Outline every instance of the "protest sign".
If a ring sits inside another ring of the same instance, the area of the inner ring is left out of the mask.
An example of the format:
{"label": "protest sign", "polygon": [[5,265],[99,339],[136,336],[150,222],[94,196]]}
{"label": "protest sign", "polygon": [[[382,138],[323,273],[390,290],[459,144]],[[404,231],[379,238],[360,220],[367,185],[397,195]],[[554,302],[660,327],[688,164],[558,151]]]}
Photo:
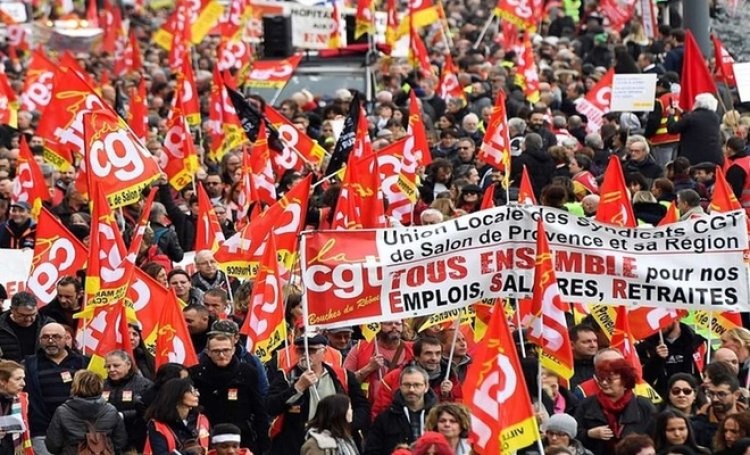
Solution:
{"label": "protest sign", "polygon": [[740,99],[742,102],[746,102],[750,101],[750,62],[743,63],[734,63],[733,67],[735,79],[736,81]]}
{"label": "protest sign", "polygon": [[302,239],[302,275],[305,286],[309,325],[330,327],[423,316],[454,309],[487,298],[524,298],[532,294],[537,218],[543,217],[556,268],[559,287],[565,301],[589,304],[651,306],[690,309],[748,311],[748,273],[743,258],[747,237],[744,211],[722,213],[658,228],[624,228],[608,226],[558,210],[539,207],[504,206],[460,217],[438,225],[378,230],[339,231],[306,233]]}
{"label": "protest sign", "polygon": [[641,112],[645,111],[649,112],[653,110],[655,100],[656,74],[615,74],[613,80],[611,102],[611,110],[614,111],[633,112],[631,111]]}

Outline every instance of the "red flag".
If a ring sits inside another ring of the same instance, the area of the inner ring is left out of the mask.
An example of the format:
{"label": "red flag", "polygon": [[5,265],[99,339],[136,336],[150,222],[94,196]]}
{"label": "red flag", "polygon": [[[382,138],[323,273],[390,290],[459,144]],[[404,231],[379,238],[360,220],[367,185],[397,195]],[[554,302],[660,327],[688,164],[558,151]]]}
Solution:
{"label": "red flag", "polygon": [[523,40],[524,50],[518,57],[517,67],[518,69],[516,76],[518,83],[523,89],[527,100],[532,103],[538,102],[540,98],[538,73],[533,51],[530,35],[526,33]]}
{"label": "red flag", "polygon": [[132,347],[128,329],[127,308],[121,300],[116,305],[98,306],[94,310],[92,319],[84,327],[79,336],[83,344],[82,352],[92,357],[87,368],[103,377],[108,376],[105,367],[107,353],[120,349],[132,355]]}
{"label": "red flag", "polygon": [[148,132],[148,110],[146,84],[146,80],[142,77],[137,88],[133,87],[129,88],[129,93],[130,103],[127,118],[127,120],[135,136],[143,143],[146,141]]}
{"label": "red flag", "polygon": [[274,159],[274,164],[280,168],[289,169],[295,169],[302,164],[298,162],[298,156],[303,158],[304,161],[318,166],[322,165],[323,160],[326,155],[326,150],[304,132],[297,129],[293,123],[269,104],[266,104],[265,113],[269,122],[278,130],[279,138],[284,146],[284,150]]}
{"label": "red flag", "polygon": [[740,209],[742,208],[733,191],[726,180],[724,173],[721,166],[716,166],[716,179],[710,205],[709,207],[712,212],[727,212]]}
{"label": "red flag", "polygon": [[603,16],[605,16],[609,21],[611,29],[620,32],[624,25],[631,20],[635,11],[636,0],[602,0],[600,3],[600,8]]}
{"label": "red flag", "polygon": [[249,303],[248,314],[245,320],[240,333],[247,336],[247,351],[256,355],[264,362],[270,360],[275,349],[281,345],[286,336],[286,325],[284,317],[284,305],[282,289],[283,284],[279,271],[276,255],[277,253],[274,233],[269,236],[266,252],[263,256],[260,266],[260,270]]}
{"label": "red flag", "polygon": [[89,27],[95,28],[99,28],[99,17],[98,13],[97,4],[96,5],[97,0],[89,0],[87,5],[86,18]]}
{"label": "red flag", "polygon": [[33,50],[28,66],[24,80],[24,87],[22,91],[22,108],[30,112],[42,112],[50,102],[52,97],[53,83],[57,69],[56,65],[50,61],[44,53],[42,49]]}
{"label": "red flag", "polygon": [[174,108],[167,122],[167,131],[164,138],[163,147],[163,152],[160,156],[160,167],[165,172],[172,187],[178,191],[190,184],[196,171],[200,168],[196,151],[193,142],[193,138],[182,110],[181,91],[178,87],[175,93]]}
{"label": "red flag", "polygon": [[609,112],[611,97],[612,85],[614,74],[614,69],[612,68],[603,76],[601,80],[594,85],[589,91],[586,96],[577,100],[575,106],[577,111],[588,118],[587,131],[598,133],[603,123],[603,118],[605,114]]}
{"label": "red flag", "polygon": [[570,311],[570,306],[562,302],[550,251],[542,219],[537,222],[537,248],[534,277],[533,297],[531,311],[533,319],[530,324],[528,339],[542,348],[541,355],[541,365],[566,379],[572,378],[574,361],[566,322],[565,313]]}
{"label": "red flag", "polygon": [[156,339],[155,362],[156,369],[166,363],[178,363],[188,367],[192,366],[198,363],[198,359],[196,354],[176,295],[174,289],[170,289],[167,300],[163,304],[159,319]]}
{"label": "red flag", "polygon": [[458,79],[458,70],[450,54],[450,53],[445,54],[445,59],[437,92],[440,97],[447,100],[449,97],[465,99],[465,94]]}
{"label": "red flag", "polygon": [[368,157],[354,161],[354,154],[351,154],[336,206],[332,227],[334,229],[365,229],[385,227],[385,219],[379,172],[376,168],[376,155],[371,153]]}
{"label": "red flag", "polygon": [[196,252],[207,249],[212,251],[216,251],[225,239],[214,209],[202,183],[199,183],[197,188],[198,198],[198,214],[196,226],[196,232],[194,249]]}
{"label": "red flag", "polygon": [[261,122],[259,127],[257,139],[249,154],[246,153],[242,156],[248,156],[250,165],[251,179],[257,192],[256,202],[258,200],[267,206],[274,204],[277,199],[274,174],[271,164],[272,161],[268,144],[268,136],[265,122]]}
{"label": "red flag", "polygon": [[210,141],[209,157],[216,162],[219,162],[226,152],[240,146],[245,140],[245,135],[242,129],[241,123],[234,107],[229,99],[228,94],[221,76],[217,68],[214,68],[210,99],[208,130]]}
{"label": "red flag", "polygon": [[42,202],[47,200],[51,197],[49,191],[46,181],[38,164],[35,160],[29,148],[24,135],[21,135],[18,158],[16,165],[16,176],[13,182],[11,197],[11,202],[23,202],[28,203],[31,208],[32,217],[36,220],[40,213],[42,206]]}
{"label": "red flag", "polygon": [[707,93],[716,94],[717,90],[702,53],[692,33],[686,29],[684,48],[684,53],[681,77],[680,107],[685,111],[690,111],[693,107],[695,96],[702,93]]}
{"label": "red flag", "polygon": [[177,81],[178,86],[176,91],[175,100],[177,97],[177,93],[182,93],[181,99],[183,112],[187,121],[190,126],[197,126],[200,122],[200,102],[191,61],[188,57],[183,61],[181,69],[178,74]]}
{"label": "red flag", "polygon": [[510,173],[510,142],[507,125],[507,117],[505,105],[505,93],[500,90],[488,125],[476,160],[486,163],[504,173],[507,179]]}
{"label": "red flag", "polygon": [[410,27],[410,36],[409,61],[413,67],[418,67],[423,76],[428,76],[433,74],[433,69],[429,59],[429,55],[424,42],[415,27]]}
{"label": "red flag", "polygon": [[0,73],[0,124],[5,124],[17,129],[17,119],[18,103],[15,92],[12,89],[5,73]]}
{"label": "red flag", "polygon": [[361,0],[357,2],[356,23],[354,38],[356,39],[365,34],[373,34],[375,30],[374,18],[371,0]]}
{"label": "red flag", "polygon": [[689,313],[685,310],[651,307],[638,307],[628,312],[628,322],[631,332],[632,337],[638,340],[642,340],[670,326],[673,322],[678,321]]}
{"label": "red flag", "polygon": [[386,214],[396,219],[402,224],[407,225],[411,224],[414,206],[407,194],[403,190],[401,185],[400,172],[404,155],[408,144],[409,139],[405,138],[392,143],[377,152],[378,169],[382,183],[381,187],[385,197],[389,202]]}
{"label": "red flag", "polygon": [[731,87],[736,86],[736,82],[733,68],[734,60],[716,35],[711,35],[711,38],[714,48],[715,68],[714,73],[717,80]]}
{"label": "red flag", "polygon": [[[124,298],[129,282],[126,269],[126,260],[127,252],[114,216],[99,182],[89,183],[93,207],[91,215],[91,232],[85,284],[87,306],[104,305],[113,304]],[[86,317],[91,317],[93,313],[89,313]]]}
{"label": "red flag", "polygon": [[483,199],[480,208],[482,210],[495,207],[494,200],[494,194],[497,184],[498,183],[493,183],[488,187],[486,188],[483,195]]}
{"label": "red flag", "polygon": [[602,184],[600,188],[600,202],[595,219],[600,222],[622,227],[637,227],[637,223],[630,200],[628,190],[625,183],[620,160],[616,155],[610,157],[609,164],[605,172]]}
{"label": "red flag", "polygon": [[519,28],[528,30],[531,34],[535,32],[543,11],[543,0],[533,0],[520,2],[512,0],[499,0],[495,12],[499,17],[504,19],[500,22],[513,24]]}
{"label": "red flag", "polygon": [[[420,166],[428,166],[432,161],[430,150],[419,104],[414,90],[410,90],[409,113],[409,120],[407,133],[413,136],[413,146],[412,150],[415,155]],[[360,122],[364,119],[360,118]]]}
{"label": "red flag", "polygon": [[518,203],[524,204],[537,205],[530,178],[527,171],[525,164],[523,167],[522,176],[519,188],[518,197]]}
{"label": "red flag", "polygon": [[628,317],[628,311],[624,304],[616,307],[616,317],[614,331],[611,340],[610,347],[617,349],[622,353],[624,357],[635,369],[639,378],[642,378],[642,368],[640,360],[635,350],[634,340],[631,334]]}
{"label": "red flag", "polygon": [[657,227],[659,227],[674,223],[678,221],[679,217],[676,205],[674,202],[671,202],[668,208],[667,212],[660,222],[658,223]]}
{"label": "red flag", "polygon": [[224,242],[214,256],[221,266],[228,274],[244,278],[254,278],[257,272],[257,266],[264,252],[267,237],[273,231],[276,237],[279,261],[286,268],[281,272],[285,279],[291,269],[297,250],[298,236],[304,226],[304,218],[307,211],[312,175],[310,173],[266,211],[260,218],[255,219],[239,232]]}
{"label": "red flag", "polygon": [[113,208],[129,205],[140,199],[140,191],[147,187],[160,176],[160,170],[156,159],[135,136],[125,121],[112,111],[103,109],[83,114],[84,140],[86,153],[85,168],[90,180],[99,182],[105,190],[109,205]]}
{"label": "red flag", "polygon": [[48,304],[56,297],[57,291],[56,283],[63,276],[75,276],[78,271],[84,268],[87,256],[86,247],[66,229],[59,220],[46,209],[42,207],[37,228],[35,245],[31,268],[25,290],[32,292],[42,304]]}
{"label": "red flag", "polygon": [[135,268],[131,282],[126,295],[126,301],[135,311],[136,317],[141,326],[142,338],[147,345],[153,346],[155,340],[161,309],[161,304],[167,301],[169,291],[162,285],[139,268]]}
{"label": "red flag", "polygon": [[488,330],[478,347],[463,384],[464,404],[468,406],[471,412],[471,438],[475,452],[480,455],[495,455],[514,452],[530,445],[540,439],[537,423],[516,350],[514,341],[510,334],[502,305],[496,303],[490,321]]}

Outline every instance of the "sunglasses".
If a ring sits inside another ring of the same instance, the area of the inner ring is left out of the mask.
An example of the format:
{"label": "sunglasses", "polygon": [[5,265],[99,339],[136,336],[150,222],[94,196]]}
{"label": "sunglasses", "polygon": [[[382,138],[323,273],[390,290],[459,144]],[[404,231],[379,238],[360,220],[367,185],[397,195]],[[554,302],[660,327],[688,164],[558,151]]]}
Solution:
{"label": "sunglasses", "polygon": [[686,396],[688,396],[692,395],[694,391],[693,390],[692,388],[685,388],[673,387],[670,391],[671,394],[676,396],[680,394],[681,393]]}

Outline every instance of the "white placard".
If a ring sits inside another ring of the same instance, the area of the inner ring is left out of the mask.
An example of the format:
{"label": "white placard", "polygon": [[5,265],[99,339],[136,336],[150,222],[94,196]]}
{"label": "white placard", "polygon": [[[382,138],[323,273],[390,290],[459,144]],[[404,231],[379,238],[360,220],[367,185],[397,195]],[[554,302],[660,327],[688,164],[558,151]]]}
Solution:
{"label": "white placard", "polygon": [[655,90],[657,74],[615,74],[613,80],[612,93],[610,111],[637,112],[649,112],[653,110],[655,101]]}
{"label": "white placard", "polygon": [[750,101],[750,62],[743,63],[734,63],[733,66],[735,78],[737,85],[739,96],[741,102],[746,102]]}

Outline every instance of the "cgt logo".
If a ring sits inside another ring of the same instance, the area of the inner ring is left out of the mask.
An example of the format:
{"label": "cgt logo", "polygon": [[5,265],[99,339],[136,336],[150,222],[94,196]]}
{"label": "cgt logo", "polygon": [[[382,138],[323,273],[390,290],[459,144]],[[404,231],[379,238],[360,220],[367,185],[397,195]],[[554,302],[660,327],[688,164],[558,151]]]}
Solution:
{"label": "cgt logo", "polygon": [[[500,416],[499,411],[500,407],[515,393],[518,382],[518,378],[509,357],[499,352],[494,365],[489,364],[490,372],[479,385],[473,397],[473,404],[486,412],[493,422],[497,422]],[[496,429],[484,422],[480,417],[472,421],[472,429],[477,437],[477,445],[484,448],[490,444],[493,438],[497,438]]]}

